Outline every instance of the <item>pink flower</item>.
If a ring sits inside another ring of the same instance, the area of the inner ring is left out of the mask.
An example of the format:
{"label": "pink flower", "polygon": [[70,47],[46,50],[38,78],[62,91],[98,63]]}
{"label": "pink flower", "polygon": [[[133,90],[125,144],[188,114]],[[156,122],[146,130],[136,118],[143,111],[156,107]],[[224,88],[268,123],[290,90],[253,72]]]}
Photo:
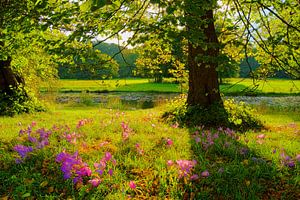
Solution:
{"label": "pink flower", "polygon": [[132,181],[129,182],[129,187],[132,189],[136,189],[136,186],[134,182]]}
{"label": "pink flower", "polygon": [[178,122],[177,122],[170,127],[174,128],[178,128],[179,126]]}
{"label": "pink flower", "polygon": [[88,182],[92,184],[93,187],[97,187],[101,182],[101,179],[97,178],[95,178],[88,181]]}
{"label": "pink flower", "polygon": [[299,163],[300,161],[300,154],[296,155],[296,159]]}
{"label": "pink flower", "polygon": [[168,160],[167,163],[168,166],[172,166],[174,164],[172,160]]}
{"label": "pink flower", "polygon": [[91,176],[92,171],[91,170],[89,167],[85,166],[81,168],[80,169],[78,172],[77,170],[77,174],[80,176]]}
{"label": "pink flower", "polygon": [[107,161],[107,162],[111,160],[112,156],[110,152],[106,152],[105,155],[105,161]]}
{"label": "pink flower", "polygon": [[32,121],[31,126],[33,127],[37,125],[38,124],[34,121]]}
{"label": "pink flower", "polygon": [[261,134],[256,137],[259,139],[264,139],[265,138],[265,134]]}
{"label": "pink flower", "polygon": [[198,143],[201,141],[200,137],[197,136],[195,139],[195,142]]}
{"label": "pink flower", "polygon": [[172,140],[168,138],[166,141],[166,142],[168,146],[172,146],[173,145],[173,141]]}
{"label": "pink flower", "polygon": [[108,173],[111,177],[113,174],[113,169],[109,169]]}
{"label": "pink flower", "polygon": [[201,175],[203,177],[208,177],[210,175],[208,171],[209,170],[206,170],[202,172]]}
{"label": "pink flower", "polygon": [[199,176],[197,174],[193,174],[190,178],[190,180],[195,180],[199,179]]}

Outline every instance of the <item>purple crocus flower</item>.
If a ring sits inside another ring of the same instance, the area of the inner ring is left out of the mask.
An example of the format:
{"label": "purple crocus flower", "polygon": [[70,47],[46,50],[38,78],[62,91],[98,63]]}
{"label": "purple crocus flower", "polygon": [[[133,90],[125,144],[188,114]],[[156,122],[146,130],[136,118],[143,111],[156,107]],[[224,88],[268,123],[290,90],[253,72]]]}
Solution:
{"label": "purple crocus flower", "polygon": [[193,174],[190,178],[190,180],[193,180],[191,181],[199,179],[199,175],[198,174]]}
{"label": "purple crocus flower", "polygon": [[93,187],[97,187],[101,182],[101,179],[99,178],[95,178],[88,181],[88,182],[92,184]]}
{"label": "purple crocus flower", "polygon": [[208,171],[209,170],[206,170],[202,172],[201,175],[203,177],[208,177],[210,175]]}
{"label": "purple crocus flower", "polygon": [[113,169],[109,169],[108,173],[111,177],[113,174]]}
{"label": "purple crocus flower", "polygon": [[25,158],[26,157],[28,153],[33,151],[33,148],[31,147],[29,147],[22,145],[19,144],[19,145],[14,146],[13,150],[17,151],[18,153],[21,157],[21,158]]}

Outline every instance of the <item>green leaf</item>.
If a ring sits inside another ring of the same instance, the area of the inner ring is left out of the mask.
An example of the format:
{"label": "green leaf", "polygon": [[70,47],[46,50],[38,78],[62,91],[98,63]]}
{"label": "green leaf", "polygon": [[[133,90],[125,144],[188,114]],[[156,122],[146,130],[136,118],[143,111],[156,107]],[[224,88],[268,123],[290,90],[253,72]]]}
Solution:
{"label": "green leaf", "polygon": [[30,197],[32,195],[30,193],[26,193],[22,195],[22,198]]}

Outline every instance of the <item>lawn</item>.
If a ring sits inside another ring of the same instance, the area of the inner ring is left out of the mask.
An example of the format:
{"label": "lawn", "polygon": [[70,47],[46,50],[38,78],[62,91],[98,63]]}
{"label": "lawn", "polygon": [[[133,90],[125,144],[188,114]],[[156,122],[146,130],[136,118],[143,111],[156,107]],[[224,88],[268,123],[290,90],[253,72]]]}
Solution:
{"label": "lawn", "polygon": [[[105,81],[97,80],[59,80],[56,86],[52,89],[57,90],[61,92],[70,92],[93,91],[103,92],[108,91],[133,92],[180,92],[181,90],[178,84],[172,84],[168,79],[166,83],[155,83],[151,82],[147,79],[122,79],[120,80],[103,80]],[[300,80],[293,80],[274,79],[270,79],[270,80],[258,82],[259,86],[255,90],[256,94],[263,95],[300,95]],[[254,88],[252,79],[229,78],[231,79],[224,79],[224,84],[221,85],[221,90],[224,94],[229,95],[239,95],[249,93],[253,94],[253,88]],[[51,90],[43,85],[40,90],[44,91]]]}
{"label": "lawn", "polygon": [[298,111],[271,110],[267,108],[259,110],[260,118],[264,120],[268,129],[260,131],[249,131],[245,133],[238,133],[224,127],[217,130],[205,130],[200,127],[189,129],[179,127],[175,124],[171,125],[162,122],[160,118],[161,114],[165,108],[163,106],[144,110],[127,111],[100,108],[96,107],[75,107],[71,108],[61,106],[46,113],[26,114],[13,117],[0,117],[0,197],[7,199],[114,199],[151,199],[299,199],[300,183],[300,120]]}

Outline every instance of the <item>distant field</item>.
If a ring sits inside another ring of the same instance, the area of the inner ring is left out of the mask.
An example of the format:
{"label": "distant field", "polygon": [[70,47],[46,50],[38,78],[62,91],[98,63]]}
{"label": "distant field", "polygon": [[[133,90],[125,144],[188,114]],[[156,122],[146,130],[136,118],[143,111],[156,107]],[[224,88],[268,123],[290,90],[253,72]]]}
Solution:
{"label": "distant field", "polygon": [[[138,92],[180,92],[181,90],[178,84],[166,83],[153,83],[146,79],[122,79],[120,80],[59,80],[57,84],[54,88],[60,92],[71,92],[92,91],[96,91],[100,92],[107,91]],[[300,95],[300,80],[295,81],[287,80],[271,79],[266,81],[262,81],[258,82],[259,86],[255,88],[252,79],[229,78],[224,80],[224,84],[221,85],[221,90],[224,94],[229,95],[236,95],[255,92],[256,94],[273,95]],[[41,87],[41,91],[46,91],[49,89],[46,87]]]}

